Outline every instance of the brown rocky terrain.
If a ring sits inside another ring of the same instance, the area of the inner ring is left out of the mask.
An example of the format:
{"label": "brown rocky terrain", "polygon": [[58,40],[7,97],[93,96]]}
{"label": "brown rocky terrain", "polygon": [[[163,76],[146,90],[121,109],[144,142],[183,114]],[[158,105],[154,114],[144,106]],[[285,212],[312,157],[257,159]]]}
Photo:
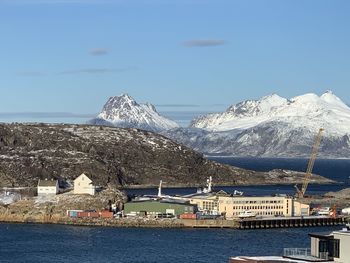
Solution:
{"label": "brown rocky terrain", "polygon": [[[169,186],[194,186],[202,184],[209,176],[213,176],[213,182],[217,185],[298,183],[302,181],[304,174],[280,170],[275,170],[267,173],[251,171],[216,163],[206,159],[200,154],[188,148],[155,133],[140,130],[86,125],[13,124],[0,124],[0,187],[36,186],[39,179],[58,179],[62,188],[70,184],[74,179],[83,172],[89,175],[96,185],[104,187],[110,185],[119,187],[142,186],[154,186],[162,179]],[[313,176],[313,183],[328,183],[331,181],[319,176]]]}
{"label": "brown rocky terrain", "polygon": [[116,204],[118,208],[122,208],[122,204],[126,202],[127,198],[123,192],[115,189],[107,189],[97,193],[95,196],[87,195],[75,195],[70,192],[65,193],[54,196],[40,196],[28,198],[6,205],[0,203],[0,221],[32,222],[54,222],[67,221],[66,210],[91,210],[100,211],[105,209],[109,209],[109,204]]}
{"label": "brown rocky terrain", "polygon": [[321,196],[308,196],[300,200],[304,203],[305,203],[322,206],[327,207],[335,207],[338,209],[347,208],[345,207],[350,207],[350,188],[346,188],[336,192],[329,192]]}

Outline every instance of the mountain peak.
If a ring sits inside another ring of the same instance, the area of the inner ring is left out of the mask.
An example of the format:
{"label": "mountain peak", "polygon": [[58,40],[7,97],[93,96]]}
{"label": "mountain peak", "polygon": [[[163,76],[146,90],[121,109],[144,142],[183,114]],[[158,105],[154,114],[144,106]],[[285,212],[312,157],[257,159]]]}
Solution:
{"label": "mountain peak", "polygon": [[115,108],[126,107],[136,106],[137,104],[137,103],[130,95],[126,94],[121,94],[120,96],[116,96],[110,97],[106,104],[105,104],[104,108],[109,107]]}
{"label": "mountain peak", "polygon": [[320,99],[320,98],[317,94],[313,93],[307,93],[302,95],[294,97],[291,99],[289,99],[293,102],[306,103],[315,103],[319,101]]}
{"label": "mountain peak", "polygon": [[137,103],[129,94],[123,94],[119,96],[110,97],[107,102],[104,106],[101,113],[94,119],[89,122],[95,124],[105,124],[119,127],[130,128],[137,128],[152,131],[157,131],[170,129],[180,127],[177,123],[162,116],[157,112],[155,107],[151,103],[141,104]]}
{"label": "mountain peak", "polygon": [[320,96],[321,100],[322,100],[326,102],[335,106],[348,108],[348,106],[338,97],[330,90],[327,90],[325,93]]}
{"label": "mountain peak", "polygon": [[262,103],[268,104],[272,107],[280,106],[286,103],[288,100],[274,93],[263,97],[259,100],[261,104]]}
{"label": "mountain peak", "polygon": [[255,116],[270,112],[272,110],[275,108],[287,103],[288,101],[287,99],[283,98],[276,94],[271,94],[261,98],[258,100],[249,100],[241,102],[235,105],[230,106],[227,111],[227,112],[231,112],[233,114],[238,117],[243,116]]}

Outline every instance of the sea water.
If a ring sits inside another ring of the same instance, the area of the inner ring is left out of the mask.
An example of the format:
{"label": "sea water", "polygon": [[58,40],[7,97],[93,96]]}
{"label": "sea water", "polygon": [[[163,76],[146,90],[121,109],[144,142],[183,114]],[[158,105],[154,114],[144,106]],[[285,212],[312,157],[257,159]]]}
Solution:
{"label": "sea water", "polygon": [[[284,247],[310,247],[308,233],[325,231],[338,230],[341,226],[313,228],[268,229],[252,230],[217,229],[172,229],[150,228],[115,228],[28,224],[0,224],[0,262],[126,262],[162,262],[166,263],[191,262],[208,262],[212,263],[227,262],[230,256],[245,255],[282,255]],[[350,160],[316,160],[314,172],[332,179],[337,180],[340,184],[330,185],[309,185],[308,192],[312,194],[320,194],[330,191],[336,191],[349,186],[348,176],[350,169]],[[216,161],[250,169],[265,171],[277,168],[302,171],[306,170],[307,160],[299,159],[266,159],[238,158],[215,158]],[[274,193],[295,193],[292,185],[274,185],[272,186],[255,186],[223,187],[224,190],[230,191],[235,189],[243,191],[250,195],[264,195]],[[195,188],[163,189],[165,194],[179,194],[194,193]],[[156,194],[158,189],[140,189],[127,191],[132,194]]]}
{"label": "sea water", "polygon": [[227,263],[230,256],[245,255],[282,255],[284,247],[310,247],[308,233],[340,229],[340,227],[306,228],[246,230],[220,229],[172,229],[150,228],[113,228],[52,225],[14,224],[0,224],[0,262],[95,262],[119,262],[123,263],[140,262],[162,262],[167,263],[190,262]]}

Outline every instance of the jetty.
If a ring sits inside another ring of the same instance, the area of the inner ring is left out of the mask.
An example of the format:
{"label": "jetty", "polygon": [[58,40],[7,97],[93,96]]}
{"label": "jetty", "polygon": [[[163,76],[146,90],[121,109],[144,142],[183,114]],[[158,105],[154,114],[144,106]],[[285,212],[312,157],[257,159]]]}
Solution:
{"label": "jetty", "polygon": [[310,227],[330,226],[337,225],[344,225],[350,219],[343,216],[335,217],[331,217],[323,216],[325,217],[315,216],[309,216],[307,217],[301,217],[261,218],[253,218],[238,220],[223,220],[219,219],[213,220],[181,220],[181,225],[182,223],[185,227],[200,228],[224,228],[247,229],[259,229],[282,228],[287,228]]}

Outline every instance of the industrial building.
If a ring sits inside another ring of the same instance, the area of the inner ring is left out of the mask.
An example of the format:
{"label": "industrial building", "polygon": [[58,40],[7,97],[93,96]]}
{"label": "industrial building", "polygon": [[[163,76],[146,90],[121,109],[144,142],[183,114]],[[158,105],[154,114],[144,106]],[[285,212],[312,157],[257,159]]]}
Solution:
{"label": "industrial building", "polygon": [[163,215],[167,215],[178,216],[185,213],[197,213],[197,206],[186,202],[167,200],[160,200],[151,199],[145,200],[135,201],[129,202],[124,205],[124,214],[127,215],[143,216],[154,217],[158,217]]}
{"label": "industrial building", "polygon": [[309,205],[300,203],[298,200],[293,197],[285,195],[265,196],[244,196],[242,192],[237,191],[233,194],[230,194],[222,190],[216,192],[212,191],[212,182],[210,177],[207,182],[207,187],[196,193],[187,195],[180,197],[176,197],[184,201],[187,201],[192,204],[197,205],[199,211],[205,214],[214,215],[223,215],[227,219],[231,219],[238,218],[245,214],[249,211],[250,215],[262,217],[266,217],[283,216],[287,217],[296,216],[307,216],[310,214],[309,209],[310,211]]}
{"label": "industrial building", "polygon": [[224,214],[227,219],[231,219],[236,218],[246,211],[250,211],[257,216],[267,217],[276,216],[309,216],[309,205],[300,203],[292,197],[284,195],[277,195],[275,196],[218,196],[218,209],[219,213]]}
{"label": "industrial building", "polygon": [[288,196],[240,196],[227,194],[223,190],[216,193],[215,192],[183,196],[182,199],[188,201],[192,204],[197,205],[199,210],[207,214],[218,215],[216,214],[224,215],[228,219],[238,218],[243,213],[246,211],[250,211],[257,216],[265,217],[282,216],[309,216],[309,205],[298,202],[295,198]]}

